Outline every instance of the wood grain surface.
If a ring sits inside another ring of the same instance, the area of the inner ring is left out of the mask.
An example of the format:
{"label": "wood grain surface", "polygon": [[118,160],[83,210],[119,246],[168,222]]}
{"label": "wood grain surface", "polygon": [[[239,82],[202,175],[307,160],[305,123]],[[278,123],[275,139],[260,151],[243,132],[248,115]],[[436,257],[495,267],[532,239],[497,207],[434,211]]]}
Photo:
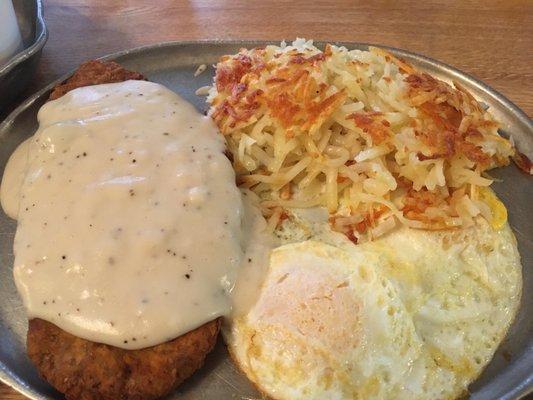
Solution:
{"label": "wood grain surface", "polygon": [[[28,90],[18,96],[20,101],[59,76],[73,69],[81,62],[123,49],[165,41],[203,39],[263,39],[276,41],[301,37],[330,41],[353,41],[379,44],[402,48],[440,60],[472,75],[498,90],[524,110],[529,116],[533,116],[533,97],[531,93],[533,78],[533,4],[532,0],[514,1],[468,1],[464,0],[450,1],[320,1],[298,0],[283,1],[221,0],[191,0],[187,1],[165,0],[44,0],[44,13],[50,35],[37,72]],[[23,396],[0,384],[0,400],[23,400]]]}

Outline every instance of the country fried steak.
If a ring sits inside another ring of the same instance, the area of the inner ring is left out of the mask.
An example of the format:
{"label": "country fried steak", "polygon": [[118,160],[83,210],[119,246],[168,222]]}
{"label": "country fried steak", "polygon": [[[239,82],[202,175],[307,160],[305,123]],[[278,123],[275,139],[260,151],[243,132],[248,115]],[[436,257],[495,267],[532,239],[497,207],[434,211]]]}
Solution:
{"label": "country fried steak", "polygon": [[136,400],[155,399],[165,395],[174,389],[203,365],[205,357],[214,347],[219,330],[220,323],[218,319],[208,323],[171,341],[141,350],[126,350],[82,339],[66,332],[49,322],[39,319],[29,320],[27,343],[28,355],[35,364],[43,377],[70,400]]}
{"label": "country fried steak", "polygon": [[81,64],[69,79],[62,83],[54,87],[50,95],[49,99],[54,100],[62,96],[72,90],[81,87],[101,84],[122,82],[129,80],[147,80],[143,75],[137,72],[127,70],[117,63],[113,62],[104,62],[96,60],[92,60]]}
{"label": "country fried steak", "polygon": [[[39,319],[31,319],[29,323],[27,338],[28,355],[45,379],[69,400],[135,400],[156,399],[169,393],[202,366],[206,356],[214,348],[220,327],[220,319],[213,320],[175,339],[149,348],[138,350],[127,350],[86,340],[67,333],[52,323]],[[69,91],[79,87],[130,80],[146,80],[142,74],[128,70],[114,62],[89,61],[81,65],[73,75],[65,82],[56,86],[50,96],[50,100],[57,99]]]}

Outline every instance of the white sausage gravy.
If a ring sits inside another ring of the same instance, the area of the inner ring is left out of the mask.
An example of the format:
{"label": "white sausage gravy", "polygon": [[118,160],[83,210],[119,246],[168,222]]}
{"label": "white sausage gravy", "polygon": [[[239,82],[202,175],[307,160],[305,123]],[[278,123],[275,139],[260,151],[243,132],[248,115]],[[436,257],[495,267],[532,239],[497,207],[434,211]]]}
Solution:
{"label": "white sausage gravy", "polygon": [[228,315],[231,309],[231,294],[240,268],[268,262],[268,246],[253,244],[255,240],[263,240],[260,233],[243,233],[244,206],[231,164],[224,154],[224,140],[210,119],[199,114],[194,107],[161,85],[143,81],[129,81],[75,89],[57,100],[46,103],[38,112],[39,130],[14,152],[5,170],[1,191],[2,205],[7,214],[19,220],[14,245],[14,277],[29,318],[42,318],[79,337],[128,349],[138,349],[165,342],[220,316]]}

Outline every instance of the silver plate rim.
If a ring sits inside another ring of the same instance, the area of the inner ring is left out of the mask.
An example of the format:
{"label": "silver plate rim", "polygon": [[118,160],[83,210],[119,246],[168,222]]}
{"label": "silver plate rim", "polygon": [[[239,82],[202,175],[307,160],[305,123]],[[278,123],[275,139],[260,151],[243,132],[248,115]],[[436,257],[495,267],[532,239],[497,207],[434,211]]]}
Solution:
{"label": "silver plate rim", "polygon": [[[408,56],[428,64],[445,72],[452,77],[459,77],[466,80],[481,91],[490,95],[500,103],[510,110],[517,118],[522,123],[533,133],[533,120],[529,118],[527,114],[509,99],[499,92],[471,75],[438,60],[413,52],[399,48],[370,43],[354,42],[333,42],[317,41],[314,43],[321,47],[327,43],[354,48],[366,49],[369,47],[377,47],[385,49],[396,55],[403,56]],[[248,40],[226,39],[203,39],[203,40],[169,41],[135,47],[106,55],[97,59],[106,61],[113,60],[128,55],[140,53],[156,49],[187,45],[243,45],[243,47],[260,43],[265,45],[280,42],[272,40],[267,41],[247,39]],[[5,128],[13,122],[16,117],[20,113],[53,87],[57,84],[69,78],[75,70],[72,70],[47,85],[26,100],[13,110],[0,125],[0,132],[3,132]],[[38,14],[42,20],[42,4],[39,0]],[[48,33],[45,26],[42,36],[48,37]]]}
{"label": "silver plate rim", "polygon": [[[369,47],[376,47],[388,50],[393,54],[401,57],[406,56],[431,66],[446,73],[450,77],[463,79],[483,93],[491,96],[497,102],[501,104],[512,113],[533,137],[533,120],[515,104],[501,93],[471,75],[449,65],[429,57],[403,49],[377,44],[356,42],[322,41],[314,41],[314,44],[321,48],[327,43],[343,46],[353,49],[365,50]],[[98,58],[99,60],[112,61],[124,56],[133,55],[158,49],[191,45],[231,45],[244,47],[279,43],[282,40],[260,40],[248,39],[244,40],[232,39],[203,39],[201,40],[168,41],[136,47],[112,53]],[[35,102],[43,97],[56,85],[66,80],[74,73],[73,69],[47,85],[16,107],[0,124],[0,137],[6,134],[18,116]],[[35,392],[6,371],[0,369],[0,381],[29,398],[35,400],[41,400],[43,397],[37,397]],[[527,395],[533,393],[533,374],[505,394],[505,399],[517,399]],[[38,16],[42,21],[42,2],[38,0]],[[44,30],[40,37],[44,39],[43,46],[48,34],[45,26]]]}

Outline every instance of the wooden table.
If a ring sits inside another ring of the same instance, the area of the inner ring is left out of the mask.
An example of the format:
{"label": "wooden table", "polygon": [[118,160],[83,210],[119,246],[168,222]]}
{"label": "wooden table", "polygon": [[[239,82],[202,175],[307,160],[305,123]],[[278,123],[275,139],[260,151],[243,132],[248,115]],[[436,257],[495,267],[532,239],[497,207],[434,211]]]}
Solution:
{"label": "wooden table", "polygon": [[[191,0],[187,1],[165,0],[44,0],[46,20],[50,34],[38,71],[28,91],[20,95],[22,99],[42,87],[50,81],[74,68],[82,61],[127,48],[165,41],[217,38],[282,40],[302,37],[320,40],[368,42],[403,48],[429,56],[454,66],[482,80],[502,93],[524,110],[529,116],[533,116],[533,98],[531,94],[533,78],[533,4],[530,0],[516,1],[404,1],[316,1],[293,0],[276,2],[244,0]],[[3,384],[0,388],[0,400],[24,399]]]}

